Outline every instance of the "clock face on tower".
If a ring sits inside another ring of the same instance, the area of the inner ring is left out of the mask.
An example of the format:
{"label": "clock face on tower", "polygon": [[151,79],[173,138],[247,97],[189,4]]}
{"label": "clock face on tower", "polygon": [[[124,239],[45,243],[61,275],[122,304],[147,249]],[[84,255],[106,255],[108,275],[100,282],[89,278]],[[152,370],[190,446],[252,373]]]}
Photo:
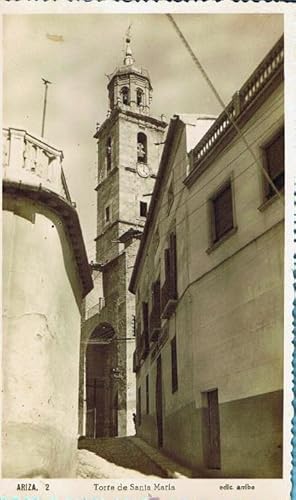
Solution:
{"label": "clock face on tower", "polygon": [[150,174],[150,168],[147,164],[143,163],[138,163],[136,167],[136,170],[139,176],[145,178],[147,178]]}

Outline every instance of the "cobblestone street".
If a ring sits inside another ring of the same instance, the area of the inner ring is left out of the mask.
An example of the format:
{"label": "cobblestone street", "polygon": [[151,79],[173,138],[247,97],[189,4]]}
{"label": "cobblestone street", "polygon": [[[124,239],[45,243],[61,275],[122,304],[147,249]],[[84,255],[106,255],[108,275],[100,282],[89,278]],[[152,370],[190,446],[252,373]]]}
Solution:
{"label": "cobblestone street", "polygon": [[116,437],[114,438],[102,438],[92,439],[84,438],[79,441],[77,478],[110,478],[114,479],[145,478],[174,478],[189,477],[188,471],[173,462],[158,451],[152,448],[137,437]]}

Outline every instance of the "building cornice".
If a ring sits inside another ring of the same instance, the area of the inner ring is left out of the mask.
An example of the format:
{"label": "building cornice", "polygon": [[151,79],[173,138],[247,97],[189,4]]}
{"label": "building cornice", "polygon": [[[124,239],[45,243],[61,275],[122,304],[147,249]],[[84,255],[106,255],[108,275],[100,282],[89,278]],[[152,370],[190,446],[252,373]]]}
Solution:
{"label": "building cornice", "polygon": [[3,181],[3,194],[8,195],[26,198],[37,202],[54,212],[61,220],[65,229],[71,244],[79,274],[83,297],[87,295],[93,288],[93,284],[90,268],[84,243],[80,224],[77,212],[71,203],[53,191],[40,185],[25,183],[5,178]]}
{"label": "building cornice", "polygon": [[111,127],[114,123],[118,117],[129,117],[142,122],[146,122],[156,127],[165,129],[167,126],[167,122],[158,118],[148,115],[134,112],[123,108],[117,107],[112,112],[109,117],[105,120],[97,131],[94,135],[94,138],[98,139],[104,133],[106,129]]}
{"label": "building cornice", "polygon": [[238,92],[236,92],[232,100],[223,111],[204,136],[193,149],[190,153],[190,157],[192,168],[184,183],[189,189],[195,182],[210,165],[215,159],[234,139],[238,137],[237,131],[229,116],[231,116],[236,125],[241,129],[281,83],[284,78],[284,40],[282,36],[275,45],[255,70]]}
{"label": "building cornice", "polygon": [[118,219],[110,223],[106,226],[105,231],[95,237],[94,241],[96,241],[105,236],[106,232],[117,224],[123,224],[131,226],[137,229],[140,228],[144,228],[144,223],[136,223],[126,220],[120,219]]}
{"label": "building cornice", "polygon": [[123,66],[116,68],[116,70],[110,75],[110,79],[106,89],[110,90],[114,82],[114,79],[121,79],[129,77],[131,75],[135,76],[138,80],[148,81],[150,90],[153,90],[150,79],[150,77],[147,70],[145,70],[142,68],[138,68],[132,65],[133,66]]}

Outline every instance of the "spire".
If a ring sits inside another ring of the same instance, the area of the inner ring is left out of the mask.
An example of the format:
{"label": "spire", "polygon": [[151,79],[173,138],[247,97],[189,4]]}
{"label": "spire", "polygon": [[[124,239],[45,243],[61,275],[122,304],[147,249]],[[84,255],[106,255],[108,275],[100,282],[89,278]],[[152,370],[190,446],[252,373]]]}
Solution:
{"label": "spire", "polygon": [[127,31],[125,40],[126,44],[125,54],[124,61],[124,65],[128,66],[133,64],[134,62],[134,60],[132,54],[131,45],[130,47],[131,38],[130,33],[131,25],[130,25]]}

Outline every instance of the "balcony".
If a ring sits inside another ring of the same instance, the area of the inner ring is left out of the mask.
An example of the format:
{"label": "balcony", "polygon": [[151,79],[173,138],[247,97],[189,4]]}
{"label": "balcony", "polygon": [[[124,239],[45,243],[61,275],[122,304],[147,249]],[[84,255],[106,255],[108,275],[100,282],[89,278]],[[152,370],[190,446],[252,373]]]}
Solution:
{"label": "balcony", "polygon": [[23,130],[12,128],[7,129],[3,129],[3,176],[4,180],[19,182],[26,184],[40,186],[54,192],[67,200],[71,202],[70,195],[67,186],[62,166],[63,152],[46,143],[43,138],[38,138],[34,137]]}
{"label": "balcony", "polygon": [[168,319],[174,312],[176,308],[177,304],[177,290],[175,281],[170,276],[169,279],[167,278],[161,290],[161,312],[162,310],[161,317],[164,319]]}
{"label": "balcony", "polygon": [[157,341],[158,338],[161,330],[161,317],[160,304],[159,302],[155,304],[154,303],[150,316],[149,340],[152,341]]}

